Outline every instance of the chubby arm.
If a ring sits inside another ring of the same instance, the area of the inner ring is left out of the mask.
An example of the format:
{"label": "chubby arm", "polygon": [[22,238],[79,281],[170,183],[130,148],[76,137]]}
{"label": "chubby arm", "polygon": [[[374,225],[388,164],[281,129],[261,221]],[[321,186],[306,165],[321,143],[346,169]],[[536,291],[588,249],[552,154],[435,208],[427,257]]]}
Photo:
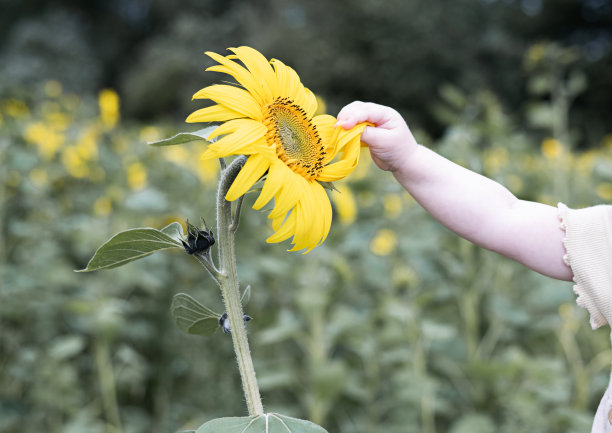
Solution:
{"label": "chubby arm", "polygon": [[342,109],[338,116],[338,124],[347,128],[362,122],[371,122],[376,127],[367,127],[362,135],[362,139],[369,147],[373,159],[380,168],[390,171],[402,186],[435,218],[446,227],[459,235],[487,249],[497,252],[547,276],[562,280],[572,280],[572,271],[563,261],[564,249],[562,241],[564,236],[555,207],[517,199],[511,192],[497,182],[462,167],[416,143],[407,125],[396,111],[390,108],[370,103],[355,102]]}

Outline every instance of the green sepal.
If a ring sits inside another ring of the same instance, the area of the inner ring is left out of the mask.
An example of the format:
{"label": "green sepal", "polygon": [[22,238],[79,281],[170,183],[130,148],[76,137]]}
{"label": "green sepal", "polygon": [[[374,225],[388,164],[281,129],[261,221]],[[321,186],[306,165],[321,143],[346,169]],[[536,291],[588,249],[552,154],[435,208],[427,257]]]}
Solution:
{"label": "green sepal", "polygon": [[94,254],[85,268],[76,272],[87,272],[99,270],[115,268],[144,257],[161,250],[172,248],[182,247],[181,243],[173,237],[176,230],[175,222],[161,230],[150,228],[143,228],[129,229],[118,233],[100,247]]}
{"label": "green sepal", "polygon": [[208,140],[208,136],[219,126],[216,125],[201,129],[197,131],[191,132],[182,132],[177,134],[172,137],[148,143],[149,145],[158,147],[163,146],[176,145],[183,144],[196,141],[203,141],[207,143],[212,143]]}
{"label": "green sepal", "polygon": [[333,191],[340,192],[332,182],[325,182],[319,181],[319,182],[324,188],[328,190]]}
{"label": "green sepal", "polygon": [[212,420],[204,424],[197,429],[195,433],[328,433],[325,429],[311,422],[273,413],[249,417],[236,417],[220,418]]}
{"label": "green sepal", "polygon": [[171,306],[172,315],[177,326],[184,332],[195,335],[208,336],[212,335],[219,327],[219,319],[220,315],[202,304],[198,301],[189,295],[184,293],[178,293],[173,298]]}

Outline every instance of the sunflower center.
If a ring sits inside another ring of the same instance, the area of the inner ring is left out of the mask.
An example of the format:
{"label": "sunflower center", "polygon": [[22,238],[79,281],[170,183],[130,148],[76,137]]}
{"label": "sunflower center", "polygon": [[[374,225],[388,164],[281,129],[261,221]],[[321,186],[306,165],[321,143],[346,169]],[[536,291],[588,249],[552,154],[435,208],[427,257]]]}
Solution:
{"label": "sunflower center", "polygon": [[303,108],[288,98],[277,98],[274,102],[267,106],[264,113],[264,123],[268,129],[266,137],[268,143],[275,146],[277,156],[293,171],[301,175],[309,181],[314,179],[322,172],[325,155],[324,146],[315,125],[311,122]]}

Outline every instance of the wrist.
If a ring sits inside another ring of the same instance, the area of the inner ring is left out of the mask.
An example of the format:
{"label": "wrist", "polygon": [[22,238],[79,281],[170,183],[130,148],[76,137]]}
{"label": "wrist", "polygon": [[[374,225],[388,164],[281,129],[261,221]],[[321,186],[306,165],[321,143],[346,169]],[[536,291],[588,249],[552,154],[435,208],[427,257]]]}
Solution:
{"label": "wrist", "polygon": [[390,165],[389,170],[396,178],[409,176],[418,169],[418,160],[423,150],[423,146],[415,142],[414,142],[405,148],[404,152],[397,156],[395,163]]}

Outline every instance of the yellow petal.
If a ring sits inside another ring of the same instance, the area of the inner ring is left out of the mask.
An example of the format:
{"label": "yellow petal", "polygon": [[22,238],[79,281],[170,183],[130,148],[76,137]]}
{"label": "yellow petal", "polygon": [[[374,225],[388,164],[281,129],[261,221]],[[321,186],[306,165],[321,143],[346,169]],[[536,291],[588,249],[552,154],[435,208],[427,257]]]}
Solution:
{"label": "yellow petal", "polygon": [[289,97],[294,99],[302,87],[300,79],[297,73],[290,67],[286,65],[281,61],[276,59],[273,59],[269,62],[274,65],[275,74],[277,79],[278,95],[275,94],[275,96]]}
{"label": "yellow petal", "polygon": [[210,99],[219,104],[224,106],[245,116],[262,122],[263,117],[261,107],[249,92],[234,86],[215,84],[202,89],[192,96],[195,99]]}
{"label": "yellow petal", "polygon": [[287,239],[293,235],[295,230],[296,225],[296,221],[295,212],[290,213],[284,221],[284,222],[275,233],[265,240],[269,243],[274,243],[281,242]]}
{"label": "yellow petal", "polygon": [[[330,143],[334,133],[335,129],[336,118],[330,115],[322,115],[316,116],[311,120],[317,130],[322,141],[326,146]],[[327,146],[325,151],[328,151]]]}
{"label": "yellow petal", "polygon": [[230,134],[224,136],[219,140],[209,145],[206,151],[201,158],[207,158],[213,154],[217,157],[222,157],[234,154],[249,154],[260,153],[259,149],[265,146],[264,138],[267,131],[266,127],[256,122],[252,122]]}
{"label": "yellow petal", "polygon": [[220,125],[209,134],[208,140],[211,140],[220,136],[229,134],[236,131],[250,126],[254,129],[259,127],[262,123],[249,119],[236,119],[230,120]]}
{"label": "yellow petal", "polygon": [[260,155],[251,155],[236,177],[228,191],[225,198],[229,201],[232,201],[245,194],[253,185],[256,182],[260,179],[269,167],[268,161]]}
{"label": "yellow petal", "polygon": [[275,82],[275,74],[268,60],[260,53],[255,49],[245,46],[234,48],[229,49],[234,52],[239,60],[242,61],[247,68],[252,74],[257,81],[265,99],[270,101],[274,98],[269,84]]}
{"label": "yellow petal", "polygon": [[214,105],[212,106],[200,109],[190,114],[186,120],[187,123],[204,122],[220,122],[244,117],[243,115],[224,106],[220,105]]}
{"label": "yellow petal", "polygon": [[271,218],[276,218],[285,214],[294,207],[309,184],[303,177],[294,173],[286,166],[283,163],[274,174],[278,176],[278,180],[274,179],[283,187],[280,188],[275,196],[275,205],[269,216]]}
{"label": "yellow petal", "polygon": [[361,134],[367,125],[365,124],[359,124],[347,131],[340,127],[335,128],[333,135],[325,150],[326,154],[325,160],[322,163],[327,164],[332,161],[337,154],[342,151],[345,146],[350,142],[357,139],[360,139]]}
{"label": "yellow petal", "polygon": [[321,216],[322,229],[322,233],[317,245],[321,244],[327,237],[331,228],[332,216],[332,207],[326,191],[321,185],[316,182],[312,182],[311,186],[314,196],[314,201],[317,205],[317,214]]}
{"label": "yellow petal", "polygon": [[[292,240],[294,247],[289,251],[297,251],[306,249],[305,253],[318,245],[323,233],[323,215],[319,213],[315,201],[315,191],[309,186],[304,191],[295,209],[297,213],[296,218],[296,223],[295,234]],[[328,201],[327,196],[325,199]]]}
{"label": "yellow petal", "polygon": [[317,178],[318,181],[329,182],[336,181],[345,177],[351,173],[358,164],[360,152],[360,141],[355,140],[346,146],[341,160],[337,162],[325,166]]}
{"label": "yellow petal", "polygon": [[300,94],[296,98],[296,103],[302,107],[306,112],[308,118],[312,118],[317,110],[317,104],[316,97],[312,91],[307,88],[303,87],[303,91],[298,93]]}
{"label": "yellow petal", "polygon": [[247,90],[252,93],[257,100],[257,102],[263,105],[269,102],[265,100],[265,92],[262,90],[252,74],[244,67],[228,58],[213,52],[207,52],[206,54],[208,55],[220,64],[207,68],[207,71],[214,71],[228,74],[234,77],[238,83],[239,83]]}
{"label": "yellow petal", "polygon": [[285,166],[282,162],[276,162],[270,166],[263,188],[253,206],[254,209],[260,209],[273,198],[282,187],[282,182],[280,181],[279,170],[283,170],[281,166]]}

